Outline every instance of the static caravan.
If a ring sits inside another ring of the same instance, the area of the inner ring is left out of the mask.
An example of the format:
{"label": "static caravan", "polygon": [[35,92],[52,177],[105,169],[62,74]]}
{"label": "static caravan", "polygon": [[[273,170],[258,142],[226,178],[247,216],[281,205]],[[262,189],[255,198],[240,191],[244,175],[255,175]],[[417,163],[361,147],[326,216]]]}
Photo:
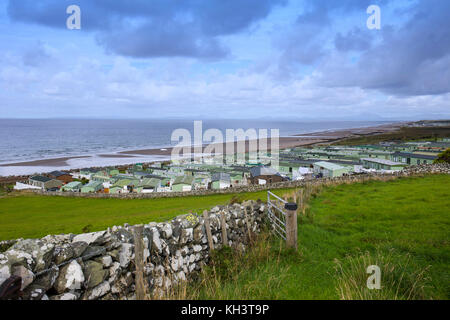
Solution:
{"label": "static caravan", "polygon": [[103,186],[102,182],[98,181],[92,181],[87,184],[81,187],[81,192],[86,193],[95,193],[100,191],[103,190]]}
{"label": "static caravan", "polygon": [[338,177],[343,175],[349,172],[349,168],[347,167],[342,166],[329,162],[324,161],[320,161],[313,164],[313,169],[314,173],[320,175],[324,177]]}
{"label": "static caravan", "polygon": [[177,192],[185,192],[190,191],[192,190],[192,186],[194,181],[194,178],[195,177],[183,175],[185,176],[177,176],[172,184],[172,191]]}
{"label": "static caravan", "polygon": [[361,160],[365,169],[386,170],[392,170],[396,171],[401,170],[407,165],[403,163],[395,162],[389,160],[373,158],[363,158]]}

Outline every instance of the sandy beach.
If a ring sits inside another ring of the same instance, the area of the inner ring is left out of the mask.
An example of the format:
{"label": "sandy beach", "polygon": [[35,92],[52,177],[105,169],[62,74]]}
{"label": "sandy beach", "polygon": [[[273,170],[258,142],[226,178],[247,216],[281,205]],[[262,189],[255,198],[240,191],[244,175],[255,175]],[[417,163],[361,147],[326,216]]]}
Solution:
{"label": "sandy beach", "polygon": [[[71,160],[82,159],[87,161],[92,157],[107,159],[109,164],[115,159],[120,160],[120,164],[144,161],[148,157],[149,163],[154,157],[169,158],[172,153],[173,147],[163,148],[144,149],[124,151],[108,154],[99,154],[91,156],[81,156],[63,157],[50,159],[34,160],[30,161],[1,164],[0,167],[6,168],[9,167],[21,167],[52,168],[63,167],[67,169],[70,165]],[[342,139],[366,135],[371,135],[384,133],[394,131],[405,125],[405,122],[400,123],[396,123],[370,127],[336,130],[330,130],[296,135],[288,137],[279,137],[279,148],[281,149],[318,144],[328,143]],[[246,141],[245,148],[246,152],[255,152],[258,148],[250,148],[254,145]],[[266,139],[267,151],[271,151],[270,139]],[[228,144],[224,142],[222,147],[225,152],[227,146],[232,147]],[[186,150],[190,153],[194,153],[194,147],[190,151]],[[235,141],[234,150],[237,150],[237,144]],[[218,148],[218,145],[211,145],[210,148],[214,146]],[[204,145],[203,150],[207,147]]]}
{"label": "sandy beach", "polygon": [[[405,121],[401,123],[396,123],[370,127],[348,129],[329,131],[323,131],[296,135],[289,137],[279,137],[279,148],[283,149],[311,145],[322,143],[327,143],[347,138],[355,137],[363,135],[373,135],[396,131],[400,128],[405,125]],[[119,152],[120,154],[127,155],[171,155],[172,149],[174,148],[168,148],[163,150],[159,149],[146,149],[126,151]],[[246,140],[246,152],[254,152],[258,149],[250,149],[249,142]],[[267,149],[271,151],[270,139],[267,140]],[[227,144],[223,142],[223,150],[226,150]],[[234,150],[236,150],[236,144],[235,142]],[[190,152],[194,152],[193,147]]]}
{"label": "sandy beach", "polygon": [[22,162],[11,163],[5,164],[1,164],[0,167],[21,166],[27,167],[34,166],[41,167],[39,166],[46,167],[54,167],[63,166],[67,165],[67,160],[78,159],[89,158],[89,156],[75,156],[73,157],[65,157],[55,158],[49,159],[37,160]]}

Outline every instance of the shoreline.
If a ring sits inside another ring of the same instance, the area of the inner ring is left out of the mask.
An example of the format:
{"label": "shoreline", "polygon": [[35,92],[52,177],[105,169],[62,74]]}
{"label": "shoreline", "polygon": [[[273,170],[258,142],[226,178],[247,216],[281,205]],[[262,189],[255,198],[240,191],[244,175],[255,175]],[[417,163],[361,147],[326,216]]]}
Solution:
{"label": "shoreline", "polygon": [[[124,151],[108,154],[103,153],[92,155],[71,156],[11,163],[0,164],[0,168],[16,168],[20,167],[33,168],[54,168],[51,170],[59,170],[54,167],[70,167],[70,161],[75,160],[97,158],[108,160],[122,160],[117,165],[123,165],[130,164],[134,162],[146,162],[145,157],[160,157],[162,158],[170,156],[174,147],[168,147],[166,148],[152,148]],[[347,138],[368,135],[373,135],[395,131],[407,124],[413,122],[398,122],[374,126],[320,131],[309,133],[298,134],[279,138],[279,149],[282,149],[328,143]],[[251,149],[248,139],[245,144],[245,151],[255,152],[257,149]],[[270,137],[267,142],[267,150],[270,151]],[[229,143],[224,142],[222,147],[224,151]],[[65,168],[60,170],[71,170],[80,169],[75,167],[69,169]],[[149,158],[147,162],[153,162],[158,160]],[[114,165],[112,163],[103,165],[105,166]],[[234,150],[236,150],[236,142],[234,142]],[[215,146],[219,145],[213,143],[210,147]],[[202,151],[207,146],[203,144]],[[191,147],[192,154],[195,147]],[[130,160],[129,164],[123,161]],[[94,167],[102,167],[102,165],[97,165]],[[0,177],[9,177],[5,176],[0,175]]]}

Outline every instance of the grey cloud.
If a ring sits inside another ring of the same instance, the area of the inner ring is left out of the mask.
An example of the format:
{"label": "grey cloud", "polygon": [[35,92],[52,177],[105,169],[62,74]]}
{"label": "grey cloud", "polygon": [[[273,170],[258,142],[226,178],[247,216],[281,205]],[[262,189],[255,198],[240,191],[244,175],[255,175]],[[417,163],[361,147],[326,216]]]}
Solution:
{"label": "grey cloud", "polygon": [[[285,5],[287,0],[206,0],[185,0],[181,1],[169,0],[135,0],[131,3],[127,1],[89,0],[78,0],[76,4],[80,6],[82,18],[82,31],[90,31],[95,32],[99,43],[103,45],[111,52],[134,57],[149,57],[180,56],[204,58],[219,58],[227,55],[227,50],[221,46],[219,37],[236,33],[243,31],[257,21],[266,17],[276,5]],[[22,22],[39,24],[55,28],[65,28],[65,23],[67,16],[65,12],[67,6],[73,4],[73,0],[26,0],[16,1],[10,0],[8,6],[8,13],[11,19]]]}
{"label": "grey cloud", "polygon": [[217,39],[213,37],[198,36],[194,40],[191,36],[192,25],[180,25],[167,27],[157,23],[150,23],[143,26],[129,30],[121,30],[117,32],[105,33],[100,34],[97,38],[98,42],[111,52],[126,56],[141,57],[187,57],[194,57],[206,59],[214,59],[223,57],[228,54],[228,49],[223,47]]}
{"label": "grey cloud", "polygon": [[402,95],[435,95],[450,92],[450,1],[427,0],[420,2],[414,9],[414,13],[409,21],[403,26],[397,29],[390,27],[382,27],[383,38],[381,42],[370,49],[362,53],[359,62],[355,65],[343,65],[338,62],[325,65],[322,71],[325,77],[320,81],[329,86],[357,86],[367,89],[377,89],[389,94]]}
{"label": "grey cloud", "polygon": [[371,47],[371,42],[373,37],[373,33],[368,30],[368,29],[364,31],[359,28],[355,28],[349,32],[345,35],[338,33],[335,38],[334,43],[337,50],[342,51],[365,51]]}
{"label": "grey cloud", "polygon": [[[277,43],[282,51],[278,67],[278,74],[282,74],[286,78],[290,78],[294,76],[295,64],[308,65],[314,65],[330,54],[330,52],[324,45],[330,36],[330,32],[329,28],[334,16],[340,17],[356,10],[361,10],[365,12],[366,8],[371,4],[379,4],[388,2],[388,0],[381,0],[377,1],[369,0],[307,0],[304,4],[304,11],[297,17],[296,22],[291,33],[282,40]],[[365,48],[370,45],[357,38],[358,44],[354,41],[356,37],[360,38],[360,34],[356,31],[347,35],[338,35],[335,41],[336,46],[343,50],[349,50]]]}

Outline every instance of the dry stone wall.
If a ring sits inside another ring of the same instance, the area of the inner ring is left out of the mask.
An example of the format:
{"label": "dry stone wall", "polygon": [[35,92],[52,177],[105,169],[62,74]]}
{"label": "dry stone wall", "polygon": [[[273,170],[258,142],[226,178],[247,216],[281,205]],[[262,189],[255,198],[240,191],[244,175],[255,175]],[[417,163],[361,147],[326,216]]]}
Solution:
{"label": "dry stone wall", "polygon": [[[102,231],[80,234],[49,235],[40,239],[22,239],[0,242],[0,285],[3,298],[41,300],[62,300],[135,299],[135,239],[132,226],[123,226],[115,226]],[[210,258],[210,250],[203,216],[191,213],[176,218],[168,222],[144,224],[143,229],[143,250],[145,284],[151,294],[159,294],[176,283],[194,278]],[[262,202],[248,201],[241,204],[235,204],[227,206],[216,206],[208,212],[213,245],[216,250],[222,246],[222,235],[221,214],[225,218],[228,245],[243,251],[248,244],[248,230],[256,234],[260,231],[266,215],[266,207]],[[7,284],[15,277],[20,277],[20,293],[8,295]]]}

